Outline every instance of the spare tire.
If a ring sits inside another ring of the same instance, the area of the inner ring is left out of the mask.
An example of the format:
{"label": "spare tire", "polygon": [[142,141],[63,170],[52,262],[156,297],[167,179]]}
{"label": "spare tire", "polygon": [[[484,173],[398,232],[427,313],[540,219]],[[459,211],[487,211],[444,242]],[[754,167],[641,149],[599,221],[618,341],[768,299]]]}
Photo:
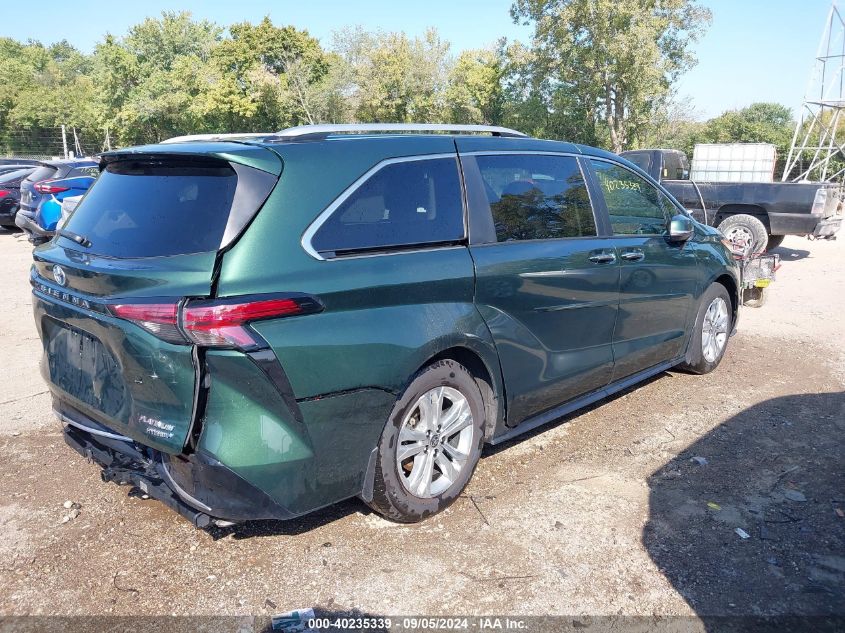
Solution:
{"label": "spare tire", "polygon": [[735,214],[727,217],[719,223],[717,227],[729,241],[744,241],[747,245],[745,255],[751,255],[765,251],[768,244],[768,234],[765,226],[761,220],[754,216],[746,214]]}

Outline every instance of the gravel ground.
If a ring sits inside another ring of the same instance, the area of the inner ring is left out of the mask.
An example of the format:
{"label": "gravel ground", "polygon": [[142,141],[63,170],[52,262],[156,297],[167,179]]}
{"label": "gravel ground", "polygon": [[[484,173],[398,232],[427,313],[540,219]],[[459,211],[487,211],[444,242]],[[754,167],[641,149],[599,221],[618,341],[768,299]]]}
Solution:
{"label": "gravel ground", "polygon": [[[505,446],[487,450],[465,495],[443,514],[413,527],[388,523],[354,500],[290,523],[251,524],[230,529],[198,530],[157,502],[140,499],[126,488],[101,482],[97,470],[64,445],[38,370],[40,347],[32,321],[28,277],[31,249],[20,235],[0,232],[2,378],[0,397],[0,615],[270,615],[284,610],[307,607],[374,614],[553,614],[582,615],[845,614],[845,477],[841,449],[845,435],[845,243],[788,238],[779,250],[785,262],[765,307],[744,310],[724,361],[715,373],[703,377],[671,372]],[[64,523],[66,500],[80,505],[79,515]]]}

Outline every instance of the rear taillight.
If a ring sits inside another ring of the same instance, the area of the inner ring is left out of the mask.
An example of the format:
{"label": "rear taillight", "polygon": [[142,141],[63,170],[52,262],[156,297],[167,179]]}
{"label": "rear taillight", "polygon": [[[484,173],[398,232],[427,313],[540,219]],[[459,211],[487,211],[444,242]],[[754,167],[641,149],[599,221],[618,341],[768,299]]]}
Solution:
{"label": "rear taillight", "polygon": [[110,306],[110,310],[114,316],[132,321],[163,340],[175,343],[192,343],[204,347],[217,347],[251,349],[261,346],[260,338],[249,326],[251,322],[320,312],[324,307],[316,298],[306,295],[292,295],[281,297],[266,297],[256,296],[217,300],[190,300],[183,306],[180,319],[178,304],[123,304]]}
{"label": "rear taillight", "polygon": [[822,186],[816,191],[811,211],[812,214],[817,215],[821,215],[824,213],[826,206],[828,194],[828,189]]}
{"label": "rear taillight", "polygon": [[42,181],[34,184],[34,189],[38,192],[42,194],[52,194],[64,192],[69,190],[69,187],[66,187],[55,185],[50,181]]}
{"label": "rear taillight", "polygon": [[8,196],[10,193],[10,191],[4,189],[0,189],[0,198],[2,198]]}
{"label": "rear taillight", "polygon": [[122,304],[109,306],[111,313],[115,316],[135,323],[156,336],[171,343],[186,343],[178,327],[178,303],[166,304],[150,303],[152,304]]}

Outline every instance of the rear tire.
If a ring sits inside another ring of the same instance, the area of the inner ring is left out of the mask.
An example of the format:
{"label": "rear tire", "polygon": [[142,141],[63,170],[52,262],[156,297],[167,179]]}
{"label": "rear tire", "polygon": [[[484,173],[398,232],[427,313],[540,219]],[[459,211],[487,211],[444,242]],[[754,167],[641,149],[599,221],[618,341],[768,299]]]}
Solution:
{"label": "rear tire", "polygon": [[713,282],[702,296],[688,348],[688,360],[678,367],[696,374],[704,374],[712,372],[720,363],[724,355],[732,329],[733,322],[730,296],[726,288],[719,283]]}
{"label": "rear tire", "polygon": [[770,251],[779,247],[783,242],[785,238],[785,235],[769,235],[766,250]]}
{"label": "rear tire", "polygon": [[368,504],[385,518],[404,523],[418,522],[447,508],[461,493],[471,477],[480,457],[484,439],[484,405],[480,390],[474,378],[467,369],[454,360],[445,359],[428,366],[416,374],[394,407],[379,441],[372,500]]}
{"label": "rear tire", "polygon": [[769,238],[765,225],[759,218],[746,214],[739,214],[726,217],[717,227],[729,241],[733,241],[738,239],[742,239],[751,244],[746,251],[746,255],[751,255],[762,252],[766,250]]}

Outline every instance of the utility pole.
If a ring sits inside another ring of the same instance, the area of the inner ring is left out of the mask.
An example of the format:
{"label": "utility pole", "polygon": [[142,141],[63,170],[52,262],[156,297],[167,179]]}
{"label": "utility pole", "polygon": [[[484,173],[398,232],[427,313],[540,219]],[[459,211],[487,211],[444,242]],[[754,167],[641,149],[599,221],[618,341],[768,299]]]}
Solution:
{"label": "utility pole", "polygon": [[68,157],[68,150],[66,132],[65,125],[61,125],[61,129],[63,148],[63,154],[65,159],[69,158]]}

